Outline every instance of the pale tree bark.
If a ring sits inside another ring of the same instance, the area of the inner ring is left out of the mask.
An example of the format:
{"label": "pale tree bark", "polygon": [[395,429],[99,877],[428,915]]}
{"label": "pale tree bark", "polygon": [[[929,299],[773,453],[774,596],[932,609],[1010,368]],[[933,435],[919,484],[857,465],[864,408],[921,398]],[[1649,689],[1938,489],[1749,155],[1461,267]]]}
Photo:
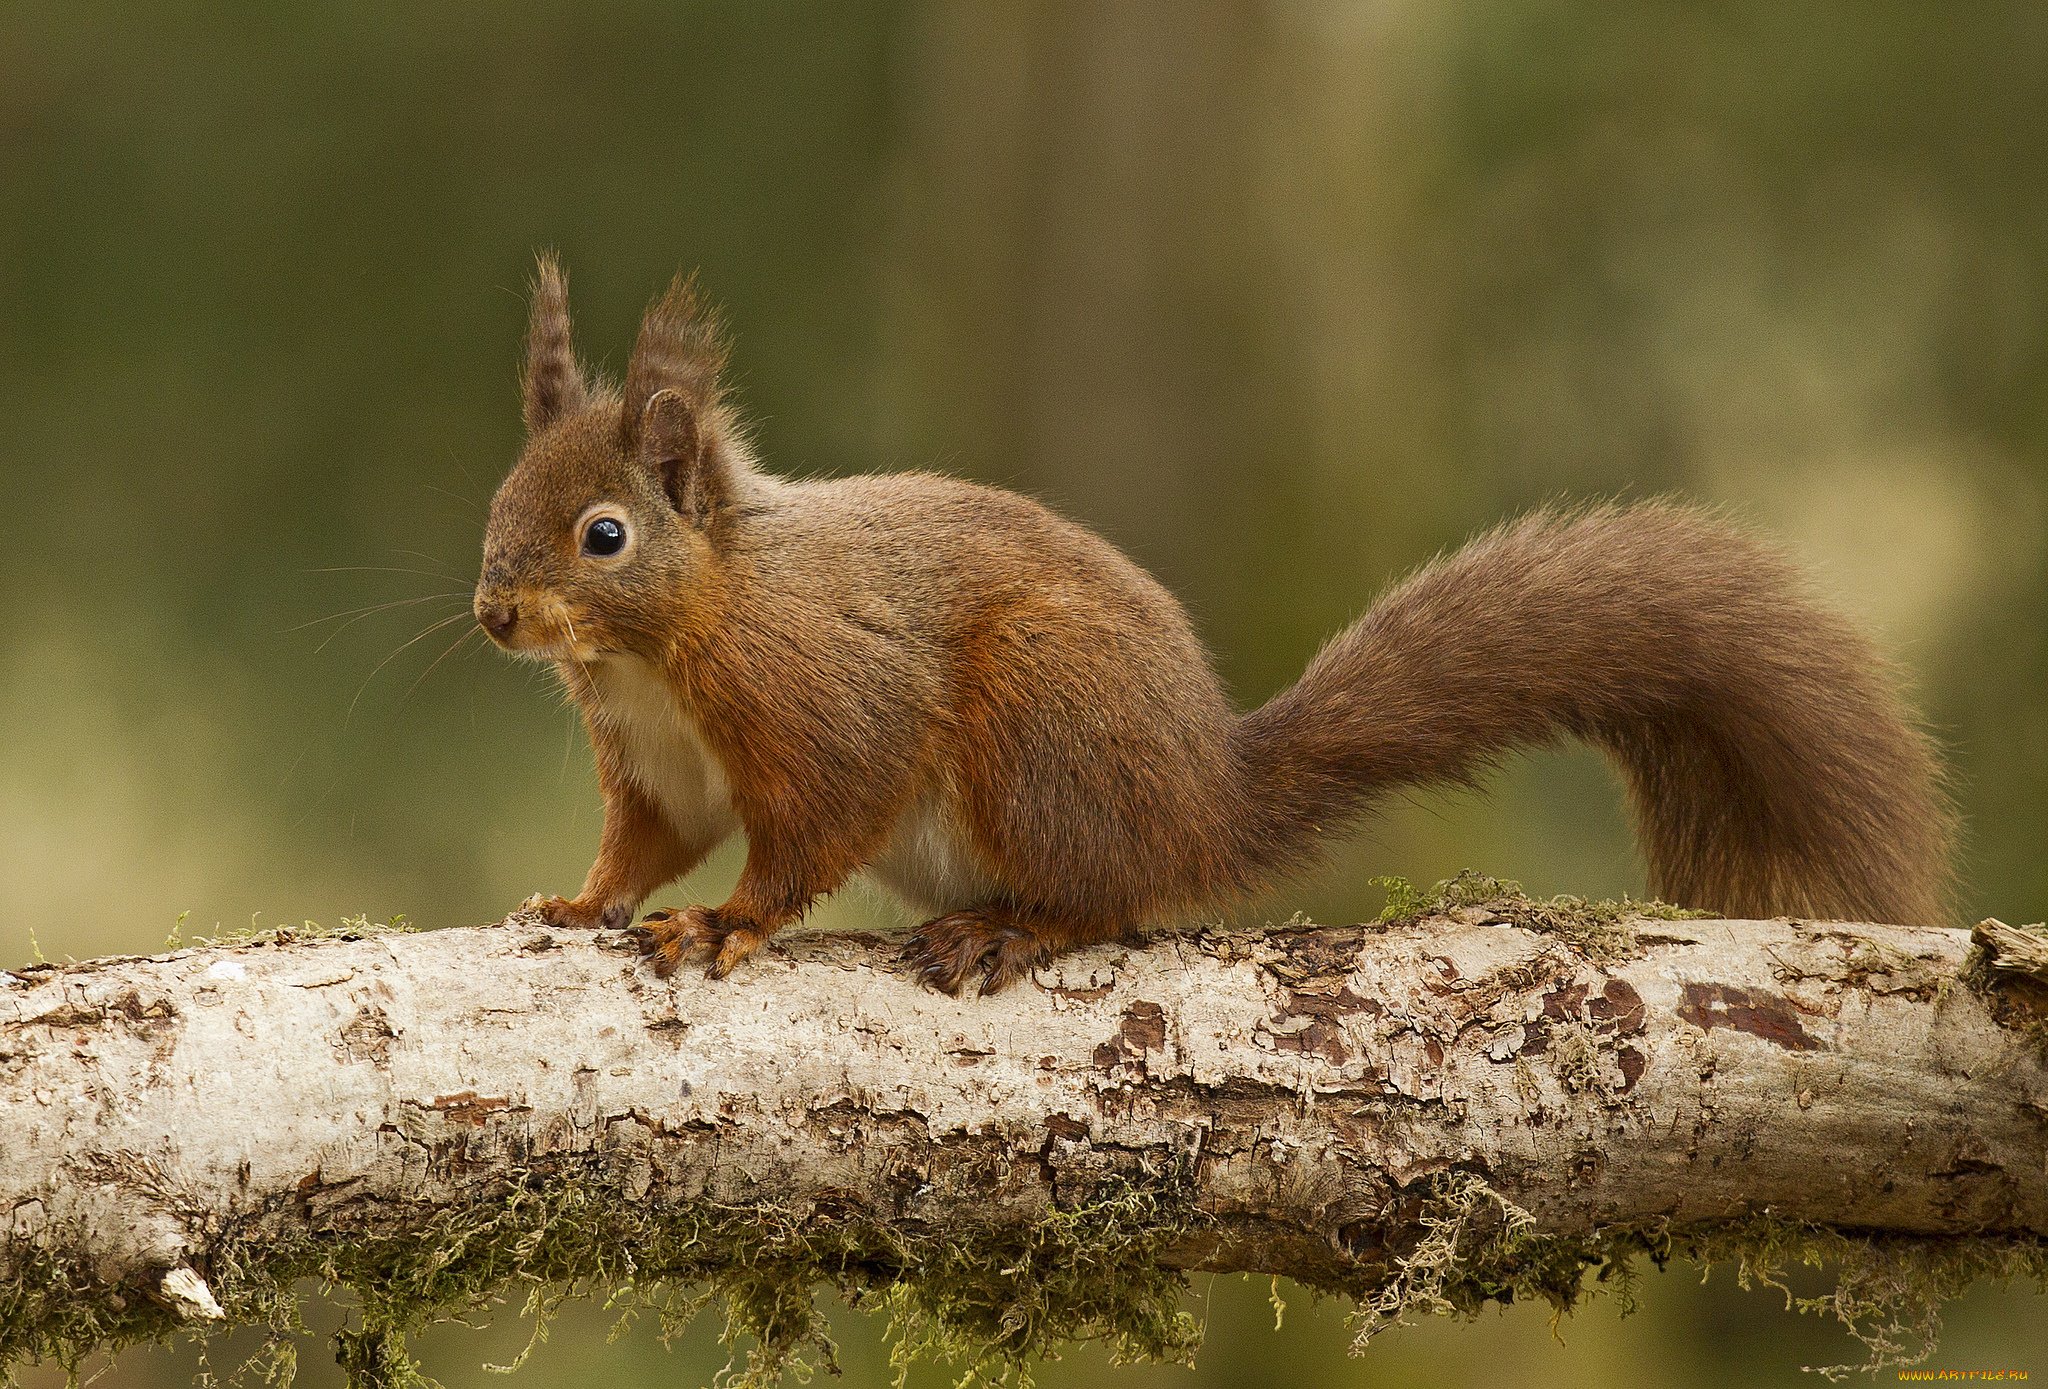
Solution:
{"label": "pale tree bark", "polygon": [[[596,1194],[582,1222],[694,1212],[726,1233],[677,1264],[643,1251],[640,1275],[720,1277],[721,1260],[854,1286],[970,1278],[974,1234],[1043,1230],[1049,1214],[1119,1211],[1117,1280],[1200,1269],[1274,1272],[1356,1295],[1382,1312],[1576,1284],[1581,1266],[1635,1251],[1697,1253],[1703,1233],[1857,1232],[1890,1249],[1968,1250],[1967,1269],[2031,1270],[2048,1223],[2048,1072],[2040,1045],[2043,987],[1972,962],[1967,932],[1865,925],[1639,918],[1609,929],[1559,910],[1508,900],[1391,925],[1192,932],[1067,956],[1003,996],[954,1000],[917,988],[882,937],[787,933],[730,982],[653,978],[623,935],[549,929],[517,916],[495,927],[227,945],[0,973],[0,1355],[48,1354],[276,1312],[251,1290],[312,1269],[415,1297],[418,1241],[446,1237],[452,1216],[571,1181]],[[518,1256],[417,1296],[460,1299],[508,1281],[620,1276],[599,1253],[565,1263],[559,1224],[534,1232]],[[1033,1348],[1011,1267],[992,1304],[961,1312],[935,1282],[922,1303],[1020,1354]],[[1123,1314],[1091,1303],[1044,1322],[1052,1331]],[[970,1262],[937,1269],[930,1253],[956,1232]],[[1047,1274],[1031,1296],[1065,1297]],[[764,1243],[731,1242],[753,1220]]]}

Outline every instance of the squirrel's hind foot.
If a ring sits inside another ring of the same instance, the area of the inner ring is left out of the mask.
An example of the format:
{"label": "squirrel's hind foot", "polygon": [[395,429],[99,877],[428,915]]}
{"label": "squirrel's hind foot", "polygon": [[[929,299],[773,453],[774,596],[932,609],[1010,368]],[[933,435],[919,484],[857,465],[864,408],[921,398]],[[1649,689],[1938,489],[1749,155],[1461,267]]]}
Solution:
{"label": "squirrel's hind foot", "polygon": [[1034,968],[1056,953],[1042,938],[1002,908],[988,907],[963,910],[925,922],[905,943],[902,958],[912,965],[919,982],[956,998],[969,977],[986,971],[979,994],[989,996],[1028,976]]}
{"label": "squirrel's hind foot", "polygon": [[698,905],[679,910],[663,909],[648,913],[634,932],[640,937],[641,955],[648,957],[655,975],[666,980],[688,957],[702,949],[715,953],[706,971],[707,977],[722,980],[766,941],[767,935],[752,926],[709,907]]}

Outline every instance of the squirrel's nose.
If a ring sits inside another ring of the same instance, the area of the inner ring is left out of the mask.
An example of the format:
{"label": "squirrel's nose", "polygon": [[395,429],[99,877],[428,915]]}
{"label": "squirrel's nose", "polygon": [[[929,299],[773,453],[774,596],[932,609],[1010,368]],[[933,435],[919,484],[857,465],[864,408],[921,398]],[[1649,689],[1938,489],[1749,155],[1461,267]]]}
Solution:
{"label": "squirrel's nose", "polygon": [[492,637],[501,639],[509,635],[518,620],[518,608],[512,603],[487,603],[479,600],[475,606],[476,615],[480,623]]}

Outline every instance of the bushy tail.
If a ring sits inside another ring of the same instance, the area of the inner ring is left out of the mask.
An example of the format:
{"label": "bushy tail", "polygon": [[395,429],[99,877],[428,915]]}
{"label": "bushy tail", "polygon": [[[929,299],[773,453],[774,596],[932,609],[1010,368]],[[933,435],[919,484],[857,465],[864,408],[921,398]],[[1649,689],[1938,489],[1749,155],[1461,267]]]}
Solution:
{"label": "bushy tail", "polygon": [[1415,783],[1467,783],[1504,752],[1573,735],[1606,750],[1623,769],[1653,893],[1669,901],[1741,916],[1791,915],[1915,924],[1947,922],[1953,819],[1929,745],[1909,724],[1883,662],[1842,618],[1814,603],[1787,559],[1714,518],[1672,503],[1539,513],[1499,528],[1402,582],[1320,653],[1297,684],[1238,723],[1239,749],[1256,802],[1246,852],[1260,870],[1281,870],[1312,854],[1319,832],[1364,809],[1384,789]]}

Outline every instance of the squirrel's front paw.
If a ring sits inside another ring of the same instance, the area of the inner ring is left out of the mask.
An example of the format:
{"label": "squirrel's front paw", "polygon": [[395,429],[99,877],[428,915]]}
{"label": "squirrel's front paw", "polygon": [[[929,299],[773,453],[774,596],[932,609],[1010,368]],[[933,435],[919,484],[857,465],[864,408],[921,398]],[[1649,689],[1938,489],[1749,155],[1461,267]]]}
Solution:
{"label": "squirrel's front paw", "polygon": [[650,913],[642,919],[641,954],[651,957],[652,970],[661,978],[668,978],[691,954],[703,948],[716,952],[706,972],[709,979],[725,979],[735,967],[763,945],[768,935],[755,927],[711,908],[698,905],[680,910],[664,909]]}
{"label": "squirrel's front paw", "polygon": [[539,910],[547,924],[564,928],[621,930],[630,923],[632,904],[615,902],[607,904],[558,897],[544,897],[536,894],[522,903],[522,909]]}

